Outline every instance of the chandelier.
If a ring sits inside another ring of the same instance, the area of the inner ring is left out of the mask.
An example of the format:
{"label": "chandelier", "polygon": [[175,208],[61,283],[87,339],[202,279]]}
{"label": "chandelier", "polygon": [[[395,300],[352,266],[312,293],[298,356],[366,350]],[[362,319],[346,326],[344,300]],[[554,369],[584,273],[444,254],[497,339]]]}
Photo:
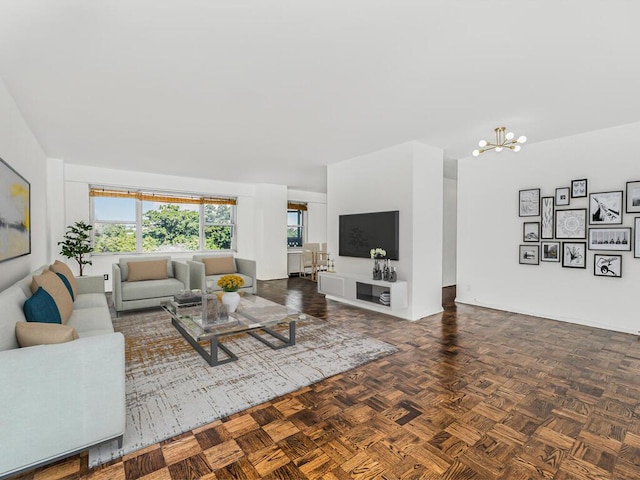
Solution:
{"label": "chandelier", "polygon": [[495,143],[488,142],[485,140],[480,140],[479,145],[480,149],[477,149],[472,152],[473,156],[477,157],[482,153],[495,149],[496,152],[501,152],[505,147],[515,152],[520,151],[521,147],[519,144],[525,143],[527,139],[526,136],[521,136],[516,139],[514,133],[510,132],[505,133],[506,127],[498,127],[494,129],[496,137]]}

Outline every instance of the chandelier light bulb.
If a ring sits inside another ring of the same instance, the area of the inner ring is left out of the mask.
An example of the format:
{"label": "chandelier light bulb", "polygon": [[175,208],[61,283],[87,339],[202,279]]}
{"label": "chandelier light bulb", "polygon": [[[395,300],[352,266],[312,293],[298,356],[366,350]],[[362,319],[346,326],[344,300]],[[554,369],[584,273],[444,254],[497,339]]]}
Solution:
{"label": "chandelier light bulb", "polygon": [[513,151],[515,152],[519,152],[521,150],[521,146],[520,145],[516,145],[513,147]]}
{"label": "chandelier light bulb", "polygon": [[473,150],[472,155],[473,153],[474,158],[475,157],[479,156],[480,153],[479,150],[475,149],[477,150]]}
{"label": "chandelier light bulb", "polygon": [[506,139],[508,140],[512,140],[514,137],[515,136],[513,132],[508,132],[506,135]]}
{"label": "chandelier light bulb", "polygon": [[487,141],[486,140],[482,140],[477,144],[481,147],[485,147],[487,145]]}
{"label": "chandelier light bulb", "polygon": [[504,149],[501,147],[497,147],[495,148],[496,152],[500,152]]}
{"label": "chandelier light bulb", "polygon": [[523,136],[518,137],[517,142],[520,143],[525,143],[527,141],[527,137],[523,135]]}

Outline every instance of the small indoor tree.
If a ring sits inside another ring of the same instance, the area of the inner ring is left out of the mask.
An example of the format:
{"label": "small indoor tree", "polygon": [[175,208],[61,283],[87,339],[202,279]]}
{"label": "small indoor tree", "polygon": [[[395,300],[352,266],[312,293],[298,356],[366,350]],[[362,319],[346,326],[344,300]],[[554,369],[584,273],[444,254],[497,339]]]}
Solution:
{"label": "small indoor tree", "polygon": [[79,266],[79,273],[82,277],[84,265],[92,265],[92,261],[88,257],[92,250],[89,233],[94,227],[81,221],[79,221],[72,225],[67,226],[67,231],[64,236],[64,240],[58,243],[61,247],[61,255],[68,258],[72,258],[76,260]]}

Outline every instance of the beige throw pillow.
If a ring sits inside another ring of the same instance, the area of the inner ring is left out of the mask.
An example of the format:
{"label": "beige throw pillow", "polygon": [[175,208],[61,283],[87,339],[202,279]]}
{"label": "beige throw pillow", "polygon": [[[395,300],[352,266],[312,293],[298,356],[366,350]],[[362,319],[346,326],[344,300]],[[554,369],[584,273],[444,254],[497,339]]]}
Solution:
{"label": "beige throw pillow", "polygon": [[77,298],[78,292],[77,284],[73,273],[69,267],[64,263],[58,260],[57,260],[50,266],[50,270],[55,273],[59,273],[65,276],[71,286],[73,293],[74,298]]}
{"label": "beige throw pillow", "polygon": [[49,270],[44,270],[41,275],[34,276],[32,280],[31,289],[33,294],[37,291],[38,287],[42,287],[54,300],[59,312],[63,323],[66,323],[70,316],[73,310],[73,301],[67,288],[61,279],[53,272]]}
{"label": "beige throw pillow", "polygon": [[236,273],[236,270],[233,256],[223,256],[219,257],[202,258],[205,265],[205,276],[214,275],[227,274]]}
{"label": "beige throw pillow", "polygon": [[167,279],[167,260],[150,260],[148,261],[142,261],[128,262],[128,282],[150,280],[156,280]]}
{"label": "beige throw pillow", "polygon": [[47,323],[29,322],[17,322],[15,329],[16,338],[21,348],[38,345],[56,344],[68,342],[79,338],[75,329],[67,325]]}

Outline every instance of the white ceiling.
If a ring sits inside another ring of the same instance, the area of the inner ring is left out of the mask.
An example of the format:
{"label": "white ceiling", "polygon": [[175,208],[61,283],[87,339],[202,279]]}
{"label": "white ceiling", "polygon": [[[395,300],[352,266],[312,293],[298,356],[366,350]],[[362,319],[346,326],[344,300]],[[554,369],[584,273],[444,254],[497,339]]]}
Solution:
{"label": "white ceiling", "polygon": [[536,142],[640,120],[640,2],[633,0],[199,0],[0,0],[0,75],[48,156],[72,163],[255,183],[283,183],[294,189],[326,191],[325,165],[407,141],[418,140],[443,149],[447,158],[467,157],[481,138],[492,139],[494,127],[504,125]]}

